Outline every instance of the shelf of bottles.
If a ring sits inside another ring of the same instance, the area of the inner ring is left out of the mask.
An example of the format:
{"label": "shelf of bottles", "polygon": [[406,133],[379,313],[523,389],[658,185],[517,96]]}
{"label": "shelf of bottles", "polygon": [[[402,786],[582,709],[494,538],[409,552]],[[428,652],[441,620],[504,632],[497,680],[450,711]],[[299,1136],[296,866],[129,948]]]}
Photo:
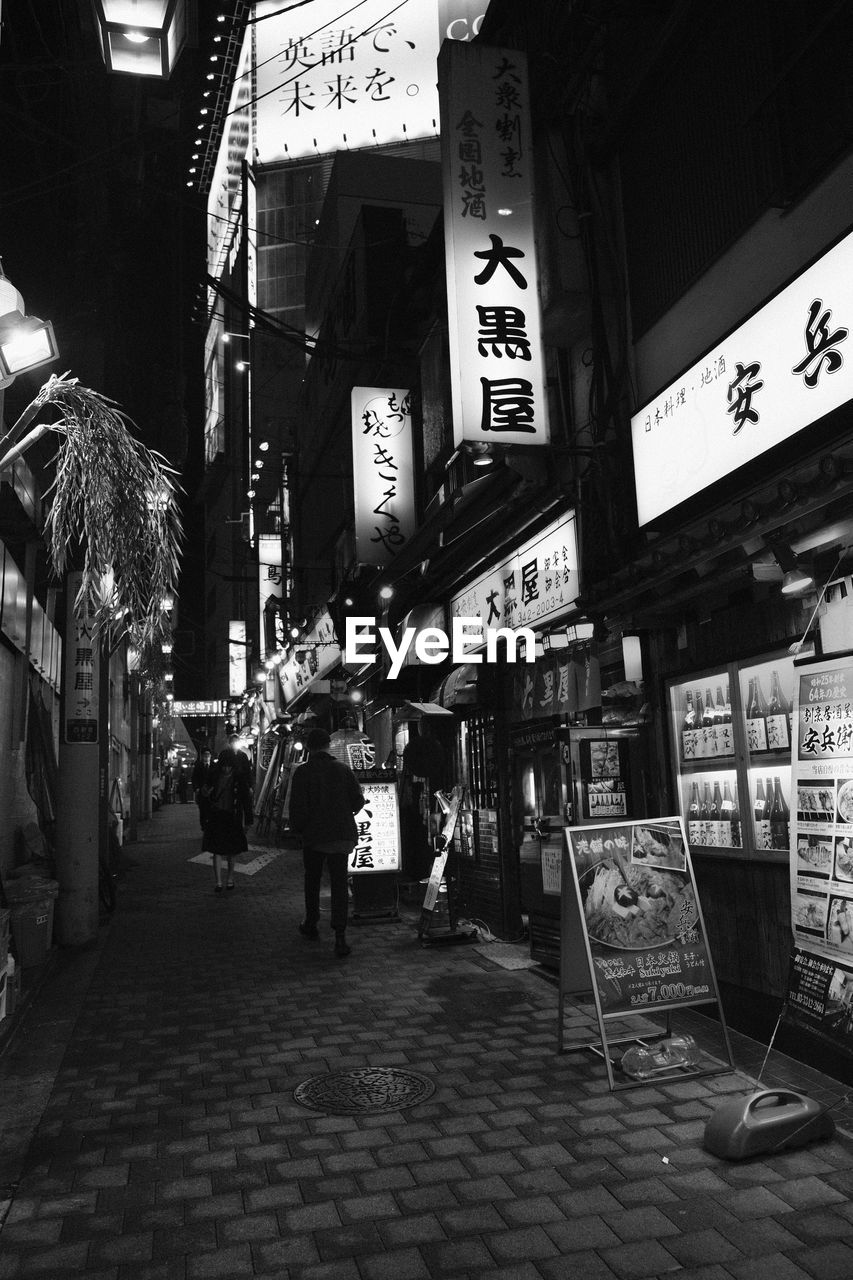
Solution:
{"label": "shelf of bottles", "polygon": [[692,675],[669,686],[671,723],[677,750],[676,782],[691,848],[735,856],[783,856],[788,852],[791,757],[791,712],[794,672],[793,659],[786,654],[747,663],[733,663],[699,675]]}
{"label": "shelf of bottles", "polygon": [[738,677],[741,701],[745,709],[745,739],[754,848],[759,852],[772,850],[787,853],[789,849],[789,824],[792,706],[794,672],[793,659],[785,656],[739,668]]}
{"label": "shelf of bottles", "polygon": [[737,779],[729,673],[721,669],[696,682],[688,681],[672,688],[673,706],[679,716],[678,742],[682,802],[690,847],[741,849],[743,841]]}

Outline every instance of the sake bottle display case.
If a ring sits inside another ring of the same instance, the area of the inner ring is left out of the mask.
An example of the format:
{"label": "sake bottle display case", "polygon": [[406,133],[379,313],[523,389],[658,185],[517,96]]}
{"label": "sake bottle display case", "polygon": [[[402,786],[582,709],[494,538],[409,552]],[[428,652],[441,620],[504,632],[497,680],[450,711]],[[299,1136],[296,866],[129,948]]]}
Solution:
{"label": "sake bottle display case", "polygon": [[791,722],[794,679],[793,659],[787,652],[745,662],[733,662],[668,683],[676,790],[692,851],[727,857],[751,857],[782,860],[788,858],[791,761]]}

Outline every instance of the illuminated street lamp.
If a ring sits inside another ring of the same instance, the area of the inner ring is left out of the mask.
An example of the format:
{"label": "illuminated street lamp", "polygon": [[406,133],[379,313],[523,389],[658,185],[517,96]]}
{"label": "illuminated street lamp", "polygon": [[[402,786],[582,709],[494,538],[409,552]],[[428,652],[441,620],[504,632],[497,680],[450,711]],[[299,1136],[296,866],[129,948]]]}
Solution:
{"label": "illuminated street lamp", "polygon": [[58,358],[58,350],[52,324],[26,314],[22,296],[3,273],[0,265],[0,386],[6,385],[20,373],[37,368]]}
{"label": "illuminated street lamp", "polygon": [[102,52],[108,70],[119,73],[168,79],[187,39],[187,0],[93,0]]}

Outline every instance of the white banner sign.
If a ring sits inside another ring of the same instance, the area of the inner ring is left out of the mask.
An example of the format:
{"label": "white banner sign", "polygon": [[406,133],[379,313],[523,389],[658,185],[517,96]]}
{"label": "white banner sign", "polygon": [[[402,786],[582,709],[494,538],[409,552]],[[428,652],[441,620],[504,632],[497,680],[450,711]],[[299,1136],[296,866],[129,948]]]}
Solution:
{"label": "white banner sign", "polygon": [[372,872],[393,872],[400,869],[400,833],[396,782],[359,781],[366,798],[366,805],[355,817],[358,833],[358,842],[349,859],[349,870],[356,874]]}
{"label": "white banner sign", "polygon": [[341,661],[341,651],[335,636],[334,625],[328,611],[324,608],[318,615],[308,633],[295,645],[293,655],[279,669],[279,678],[286,703],[290,702],[316,680],[320,680]]}
{"label": "white banner sign", "polygon": [[451,599],[451,616],[479,618],[484,628],[501,628],[536,627],[564,614],[576,601],[579,591],[577,537],[575,516],[573,510],[522,546],[509,558],[480,577]]}
{"label": "white banner sign", "polygon": [[526,57],[520,51],[448,41],[443,44],[439,60],[439,78],[449,332],[454,442],[537,445],[549,442],[542,349],[539,293],[533,224],[533,156]]}
{"label": "white banner sign", "polygon": [[277,534],[272,535],[260,534],[258,538],[259,594],[259,610],[260,632],[264,653],[269,654],[285,647],[284,621],[280,606],[282,599],[282,554],[281,537]]}
{"label": "white banner sign", "polygon": [[313,0],[310,5],[284,7],[279,0],[264,0],[256,5],[257,77],[257,160],[262,164],[436,134],[435,62],[439,40],[436,0],[389,4],[384,0],[361,0],[360,4],[342,4],[340,0]]}
{"label": "white banner sign", "polygon": [[853,345],[848,334],[853,315],[853,233],[839,243],[689,369],[631,419],[639,524],[646,524],[813,423],[853,398]]}
{"label": "white banner sign", "polygon": [[229,696],[241,696],[246,688],[247,680],[247,658],[246,625],[244,620],[230,620],[229,625]]}
{"label": "white banner sign", "polygon": [[416,529],[414,490],[411,403],[409,390],[355,386],[352,391],[351,399],[356,558],[359,563],[374,566],[388,566]]}

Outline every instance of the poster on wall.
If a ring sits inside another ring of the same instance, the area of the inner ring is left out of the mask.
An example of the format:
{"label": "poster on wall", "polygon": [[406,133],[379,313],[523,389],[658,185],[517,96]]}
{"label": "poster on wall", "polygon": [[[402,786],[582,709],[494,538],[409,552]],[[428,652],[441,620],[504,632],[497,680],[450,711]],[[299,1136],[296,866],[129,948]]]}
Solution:
{"label": "poster on wall", "polygon": [[797,667],[793,718],[795,750],[792,761],[790,866],[793,944],[787,1007],[787,1018],[853,1055],[853,653]]}
{"label": "poster on wall", "polygon": [[564,902],[572,894],[579,909],[597,1006],[603,1016],[697,1004],[717,1000],[716,986],[682,819],[673,817],[654,819],[565,828],[566,844],[562,882]]}
{"label": "poster on wall", "polygon": [[359,783],[366,798],[365,806],[355,817],[358,834],[356,846],[349,858],[349,871],[354,874],[381,872],[394,872],[400,870],[400,836],[397,785],[396,781],[367,781],[360,778]]}
{"label": "poster on wall", "polygon": [[75,571],[68,576],[66,623],[66,642],[64,646],[64,741],[69,744],[98,743],[99,697],[99,651],[94,636],[93,620],[88,613],[81,617],[75,611],[75,601],[80,589],[82,574]]}
{"label": "poster on wall", "polygon": [[579,742],[582,805],[584,818],[597,821],[627,817],[627,744],[613,739],[602,738],[598,739],[583,739]]}

